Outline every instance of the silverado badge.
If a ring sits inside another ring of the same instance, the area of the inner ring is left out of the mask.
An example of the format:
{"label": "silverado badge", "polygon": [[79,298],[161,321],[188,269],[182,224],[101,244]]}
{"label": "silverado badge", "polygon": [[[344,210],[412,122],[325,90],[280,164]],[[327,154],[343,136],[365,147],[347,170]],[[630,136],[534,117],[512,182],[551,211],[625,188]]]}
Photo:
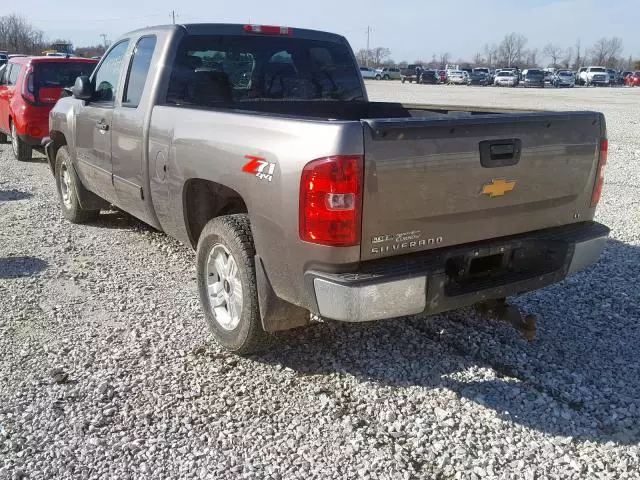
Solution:
{"label": "silverado badge", "polygon": [[493,179],[490,183],[486,183],[482,188],[481,193],[484,195],[488,195],[492,198],[502,196],[511,191],[515,188],[517,181],[509,181],[505,179]]}

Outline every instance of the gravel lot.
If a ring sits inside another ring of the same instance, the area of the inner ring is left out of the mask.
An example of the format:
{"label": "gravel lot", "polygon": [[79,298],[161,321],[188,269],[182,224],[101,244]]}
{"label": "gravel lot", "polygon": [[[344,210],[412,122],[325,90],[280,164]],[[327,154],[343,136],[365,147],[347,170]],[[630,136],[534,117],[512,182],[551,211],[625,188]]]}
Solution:
{"label": "gravel lot", "polygon": [[612,238],[600,263],[563,283],[517,299],[516,303],[539,316],[539,338],[529,345],[507,326],[479,318],[470,309],[435,317],[356,325],[326,323],[283,335],[276,352],[245,359],[222,353],[207,333],[197,300],[193,251],[118,211],[104,214],[98,222],[83,226],[70,225],[59,213],[53,180],[42,157],[23,165],[13,159],[8,144],[0,147],[0,479],[145,479],[426,478],[455,479],[640,478],[640,290],[638,286],[640,258],[640,89],[533,90],[434,86],[371,81],[368,86],[372,99],[423,103],[447,103],[603,111],[608,119],[610,147],[605,190],[597,218],[612,227]]}

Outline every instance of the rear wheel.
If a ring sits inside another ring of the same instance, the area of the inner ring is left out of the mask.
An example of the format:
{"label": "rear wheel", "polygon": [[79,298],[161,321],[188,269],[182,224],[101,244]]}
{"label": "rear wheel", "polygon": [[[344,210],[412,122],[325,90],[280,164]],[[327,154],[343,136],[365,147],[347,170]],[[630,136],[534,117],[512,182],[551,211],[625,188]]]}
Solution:
{"label": "rear wheel", "polygon": [[401,79],[401,83],[403,83],[404,84],[406,80],[403,76]]}
{"label": "rear wheel", "polygon": [[75,172],[74,172],[69,153],[66,146],[61,146],[57,152],[56,157],[55,179],[58,191],[59,201],[63,215],[68,220],[73,223],[83,223],[95,219],[99,214],[99,210],[89,210],[82,207],[79,200]]}
{"label": "rear wheel", "polygon": [[254,259],[255,251],[248,216],[244,214],[217,217],[208,222],[202,231],[197,248],[197,273],[200,302],[209,328],[219,344],[228,350],[240,354],[251,354],[267,343],[268,335],[262,328],[258,302]]}
{"label": "rear wheel", "polygon": [[23,162],[31,160],[32,154],[32,147],[20,139],[18,135],[16,130],[15,123],[11,122],[11,132],[12,148],[14,155],[18,161],[22,161]]}
{"label": "rear wheel", "polygon": [[390,80],[390,76],[388,75],[386,75],[382,78],[385,80]]}
{"label": "rear wheel", "polygon": [[380,75],[376,75],[375,78],[377,80],[381,80],[382,77]]}

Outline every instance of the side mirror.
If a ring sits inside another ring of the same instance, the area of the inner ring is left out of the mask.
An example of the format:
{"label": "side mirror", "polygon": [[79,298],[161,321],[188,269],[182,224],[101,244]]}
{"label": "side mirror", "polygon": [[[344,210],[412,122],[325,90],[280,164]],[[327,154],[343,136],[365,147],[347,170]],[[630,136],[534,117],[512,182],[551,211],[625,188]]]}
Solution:
{"label": "side mirror", "polygon": [[91,99],[94,95],[94,91],[90,80],[88,76],[79,76],[76,80],[72,90],[74,98],[87,101]]}

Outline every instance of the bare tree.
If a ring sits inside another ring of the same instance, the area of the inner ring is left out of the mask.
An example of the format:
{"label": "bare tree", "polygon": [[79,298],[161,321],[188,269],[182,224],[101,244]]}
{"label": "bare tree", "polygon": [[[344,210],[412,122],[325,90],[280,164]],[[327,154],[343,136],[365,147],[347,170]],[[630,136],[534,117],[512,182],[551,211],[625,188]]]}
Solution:
{"label": "bare tree", "polygon": [[445,68],[445,66],[449,63],[450,59],[450,54],[447,52],[443,53],[441,53],[439,57],[440,68]]}
{"label": "bare tree", "polygon": [[481,53],[479,52],[477,52],[474,57],[473,62],[475,66],[479,66],[485,63],[485,61]]}
{"label": "bare tree", "polygon": [[386,60],[390,57],[391,53],[390,49],[383,47],[376,47],[370,51],[371,59],[374,65],[375,66],[379,66]]}
{"label": "bare tree", "polygon": [[499,56],[501,61],[507,64],[507,67],[515,66],[522,61],[523,53],[527,40],[525,36],[513,32],[505,36],[499,47]]}
{"label": "bare tree", "polygon": [[563,50],[561,46],[556,44],[550,43],[544,46],[544,48],[542,52],[546,57],[550,58],[551,62],[551,67],[557,67],[559,58],[562,54]]}
{"label": "bare tree", "polygon": [[581,44],[580,39],[578,39],[575,46],[576,52],[576,58],[574,63],[573,64],[573,69],[577,71],[578,70],[583,66],[584,60],[581,56]]}
{"label": "bare tree", "polygon": [[356,54],[356,59],[358,63],[361,66],[367,66],[371,58],[371,51],[366,49],[360,49]]}
{"label": "bare tree", "polygon": [[616,64],[619,56],[622,52],[622,42],[620,38],[616,37],[609,38],[601,38],[594,44],[590,51],[592,58],[592,62],[595,64],[613,68]]}
{"label": "bare tree", "polygon": [[523,52],[524,62],[524,66],[529,67],[527,68],[533,67],[537,67],[538,65],[538,49],[530,49],[532,50],[527,50]]}
{"label": "bare tree", "polygon": [[495,44],[490,45],[486,43],[483,48],[483,52],[486,57],[486,60],[489,67],[493,67],[496,62],[498,55],[499,51],[499,47]]}
{"label": "bare tree", "polygon": [[571,47],[569,47],[564,50],[564,53],[562,61],[560,62],[562,67],[566,69],[570,68],[573,55],[573,51]]}
{"label": "bare tree", "polygon": [[41,54],[44,44],[42,31],[33,27],[24,17],[14,14],[0,17],[0,44],[12,53],[35,54]]}

